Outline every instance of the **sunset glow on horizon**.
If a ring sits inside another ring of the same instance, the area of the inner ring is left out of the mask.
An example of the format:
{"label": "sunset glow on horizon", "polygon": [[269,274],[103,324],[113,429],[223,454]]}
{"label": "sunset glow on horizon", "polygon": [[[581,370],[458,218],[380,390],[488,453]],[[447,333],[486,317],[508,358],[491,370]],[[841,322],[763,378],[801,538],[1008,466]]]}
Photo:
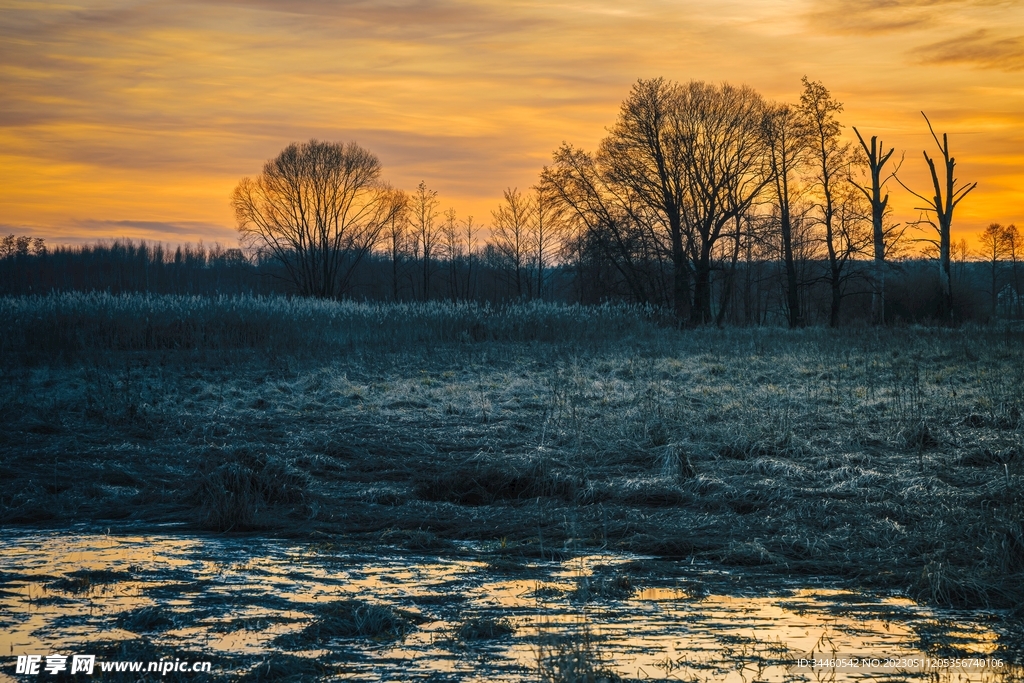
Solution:
{"label": "sunset glow on horizon", "polygon": [[[381,157],[386,181],[410,191],[423,179],[447,206],[487,224],[506,187],[528,188],[562,141],[593,150],[616,118],[620,104],[639,77],[749,84],[770,100],[797,101],[803,76],[823,82],[844,105],[845,134],[854,141],[852,126],[905,154],[900,179],[923,194],[931,194],[922,150],[937,154],[920,111],[926,112],[939,134],[948,133],[960,180],[979,184],[955,212],[953,239],[969,238],[991,222],[1024,224],[1024,0],[640,0],[636,2],[499,2],[487,0],[335,1],[330,0],[175,2],[107,0],[77,3],[0,1],[0,232],[41,236],[54,245],[125,237],[170,243],[205,241],[234,247],[237,237],[229,197],[234,186],[291,142],[319,139],[357,142]],[[890,181],[896,220],[913,220],[920,202]]]}

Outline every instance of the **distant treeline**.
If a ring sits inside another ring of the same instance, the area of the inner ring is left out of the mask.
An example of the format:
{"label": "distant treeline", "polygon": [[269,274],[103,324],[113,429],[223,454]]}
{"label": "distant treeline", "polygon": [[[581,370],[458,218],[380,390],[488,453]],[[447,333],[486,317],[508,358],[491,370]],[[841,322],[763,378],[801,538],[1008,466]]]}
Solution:
{"label": "distant treeline", "polygon": [[[978,252],[953,239],[953,210],[978,185],[957,181],[948,136],[938,134],[924,115],[933,146],[922,154],[931,172],[932,188],[911,189],[897,176],[902,165],[890,161],[896,150],[854,128],[856,143],[843,137],[842,106],[821,83],[804,79],[799,103],[772,103],[750,88],[699,82],[677,83],[662,79],[638,80],[623,103],[617,120],[594,152],[563,144],[528,191],[508,187],[486,225],[443,209],[438,193],[422,182],[410,193],[385,183],[379,158],[357,144],[314,140],[289,144],[255,176],[241,179],[231,197],[241,248],[164,247],[126,241],[49,251],[42,239],[12,236],[0,240],[0,294],[28,294],[70,291],[191,295],[279,295],[368,302],[622,303],[667,313],[678,325],[780,325],[791,326],[982,321],[1022,317],[1024,241],[1015,225],[992,224],[981,234]],[[894,223],[887,184],[896,182],[925,206],[918,221]],[[931,245],[926,257],[914,245]]]}
{"label": "distant treeline", "polygon": [[[843,136],[842,107],[823,84],[804,78],[799,103],[771,102],[749,87],[658,79],[636,81],[609,132],[593,152],[563,143],[529,191],[507,188],[486,229],[487,242],[480,247],[484,226],[443,208],[437,192],[422,182],[409,193],[384,182],[380,158],[357,144],[316,140],[288,145],[255,176],[240,179],[231,200],[242,245],[260,260],[253,267],[266,272],[271,258],[297,294],[325,298],[507,301],[535,299],[578,302],[623,301],[670,311],[679,325],[784,324],[792,328],[815,324],[936,320],[948,325],[972,319],[1020,315],[1018,261],[1024,253],[1018,228],[994,224],[982,235],[980,254],[953,240],[953,211],[978,185],[957,179],[949,139],[921,112],[931,138],[922,155],[931,172],[932,187],[909,188],[898,175],[902,164],[891,161],[896,149],[854,128],[856,142]],[[893,222],[888,184],[901,185],[922,209],[918,221]],[[911,244],[931,244],[929,259],[908,258]]]}
{"label": "distant treeline", "polygon": [[[296,295],[295,287],[275,260],[250,257],[238,248],[183,246],[172,248],[125,240],[85,246],[47,248],[42,240],[10,239],[12,243],[27,245],[25,249],[0,252],[0,295],[26,295],[68,291],[194,295]],[[576,258],[547,268],[542,275],[520,263],[521,272],[494,245],[487,244],[473,253],[429,262],[424,280],[424,259],[405,254],[395,262],[389,254],[374,252],[354,266],[348,299],[371,301],[464,301],[495,304],[536,300],[563,303],[596,304],[609,301],[635,302],[627,282],[604,258],[589,258],[585,249]],[[730,267],[711,272],[712,310],[719,325],[785,325],[787,321],[786,268],[780,259],[755,258],[752,254]],[[1015,261],[998,259],[988,261],[968,260],[965,249],[952,265],[957,319],[983,321],[996,317],[1019,318],[1024,314],[1024,303],[1019,295],[1022,277]],[[886,317],[890,323],[924,323],[941,319],[942,303],[935,260],[909,258],[889,263]],[[828,261],[812,258],[799,261],[801,306],[810,325],[830,323],[831,288],[824,276]],[[871,321],[871,261],[853,261],[844,294],[843,324],[863,324]],[[653,299],[659,299],[657,287],[669,293],[672,283],[664,263],[651,262],[646,273]]]}

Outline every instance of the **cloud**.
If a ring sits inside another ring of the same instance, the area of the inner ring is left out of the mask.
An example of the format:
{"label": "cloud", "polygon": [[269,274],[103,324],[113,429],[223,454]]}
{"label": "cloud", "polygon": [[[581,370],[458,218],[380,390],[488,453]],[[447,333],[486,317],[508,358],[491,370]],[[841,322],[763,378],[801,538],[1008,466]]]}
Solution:
{"label": "cloud", "polygon": [[220,239],[237,239],[237,233],[234,229],[223,226],[200,221],[176,221],[172,222],[158,221],[134,220],[79,219],[75,221],[76,227],[95,236],[122,235],[132,237],[146,237],[150,239],[166,239],[170,237],[186,237],[207,236]]}
{"label": "cloud", "polygon": [[31,226],[15,224],[0,223],[0,238],[11,234],[18,235],[38,236],[39,229]]}
{"label": "cloud", "polygon": [[833,33],[882,33],[926,27],[934,21],[933,10],[936,5],[946,4],[952,0],[815,0],[807,17],[813,28]]}
{"label": "cloud", "polygon": [[861,34],[873,34],[933,28],[963,13],[970,14],[988,9],[1013,7],[1021,4],[1021,0],[812,0],[810,11],[806,15],[812,28],[830,33]]}
{"label": "cloud", "polygon": [[11,234],[45,238],[46,244],[91,244],[110,240],[125,239],[176,244],[206,241],[232,246],[236,243],[238,235],[236,230],[221,225],[200,221],[171,221],[80,219],[52,225],[38,224],[33,225],[0,223],[0,237]]}
{"label": "cloud", "polygon": [[913,52],[923,64],[941,65],[946,64],[964,64],[1006,71],[1017,71],[1024,70],[1024,36],[996,37],[990,30],[980,29],[976,31],[916,48]]}
{"label": "cloud", "polygon": [[359,24],[377,34],[431,35],[441,40],[453,33],[487,35],[517,32],[537,25],[539,20],[508,9],[501,3],[490,4],[460,0],[205,0],[202,5],[218,5],[249,10],[255,9],[309,19],[313,17],[320,25]]}

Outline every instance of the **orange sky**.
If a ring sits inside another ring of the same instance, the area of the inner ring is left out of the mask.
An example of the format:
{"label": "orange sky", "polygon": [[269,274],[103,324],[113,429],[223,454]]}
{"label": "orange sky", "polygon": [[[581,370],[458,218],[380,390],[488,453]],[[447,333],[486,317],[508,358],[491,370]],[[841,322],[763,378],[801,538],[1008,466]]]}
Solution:
{"label": "orange sky", "polygon": [[[748,83],[770,98],[796,100],[803,74],[824,83],[846,106],[844,121],[907,152],[903,176],[910,186],[926,189],[922,149],[931,144],[919,110],[926,110],[939,131],[949,132],[961,179],[980,182],[954,218],[954,240],[993,222],[1024,224],[1024,0],[668,0],[547,2],[506,0],[209,0],[201,2],[118,0],[72,3],[0,1],[0,233],[37,234],[56,244],[126,236],[151,240],[236,243],[229,197],[234,185],[293,140],[355,140],[380,155],[391,184],[411,190],[422,179],[439,191],[442,203],[486,223],[506,186],[528,187],[563,140],[592,150],[615,118],[620,103],[637,77]],[[913,199],[894,185],[892,202],[901,217],[915,217]]]}

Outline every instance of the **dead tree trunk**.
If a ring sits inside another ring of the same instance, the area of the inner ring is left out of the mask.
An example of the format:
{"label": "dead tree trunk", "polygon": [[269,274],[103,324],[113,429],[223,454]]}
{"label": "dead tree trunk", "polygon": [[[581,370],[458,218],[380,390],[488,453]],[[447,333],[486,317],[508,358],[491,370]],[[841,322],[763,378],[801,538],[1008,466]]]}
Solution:
{"label": "dead tree trunk", "polygon": [[874,286],[872,292],[872,322],[877,325],[885,325],[885,278],[886,274],[885,253],[885,236],[883,222],[889,197],[888,192],[882,197],[882,186],[884,182],[881,177],[882,170],[894,151],[894,147],[882,153],[882,143],[872,135],[870,149],[855,127],[855,132],[866,155],[871,181],[870,189],[857,184],[871,205],[873,236],[873,264]]}
{"label": "dead tree trunk", "polygon": [[924,220],[936,230],[939,239],[930,241],[939,248],[939,270],[943,309],[940,313],[942,318],[951,324],[954,320],[951,267],[951,227],[954,209],[977,185],[977,183],[957,185],[957,180],[954,176],[956,160],[950,156],[947,134],[943,134],[941,143],[927,116],[922,112],[932,136],[942,156],[944,178],[940,179],[934,160],[924,150],[923,154],[929,168],[933,184],[934,196],[927,197],[915,192],[901,182],[902,186],[928,205],[917,209],[934,214],[934,220]]}

